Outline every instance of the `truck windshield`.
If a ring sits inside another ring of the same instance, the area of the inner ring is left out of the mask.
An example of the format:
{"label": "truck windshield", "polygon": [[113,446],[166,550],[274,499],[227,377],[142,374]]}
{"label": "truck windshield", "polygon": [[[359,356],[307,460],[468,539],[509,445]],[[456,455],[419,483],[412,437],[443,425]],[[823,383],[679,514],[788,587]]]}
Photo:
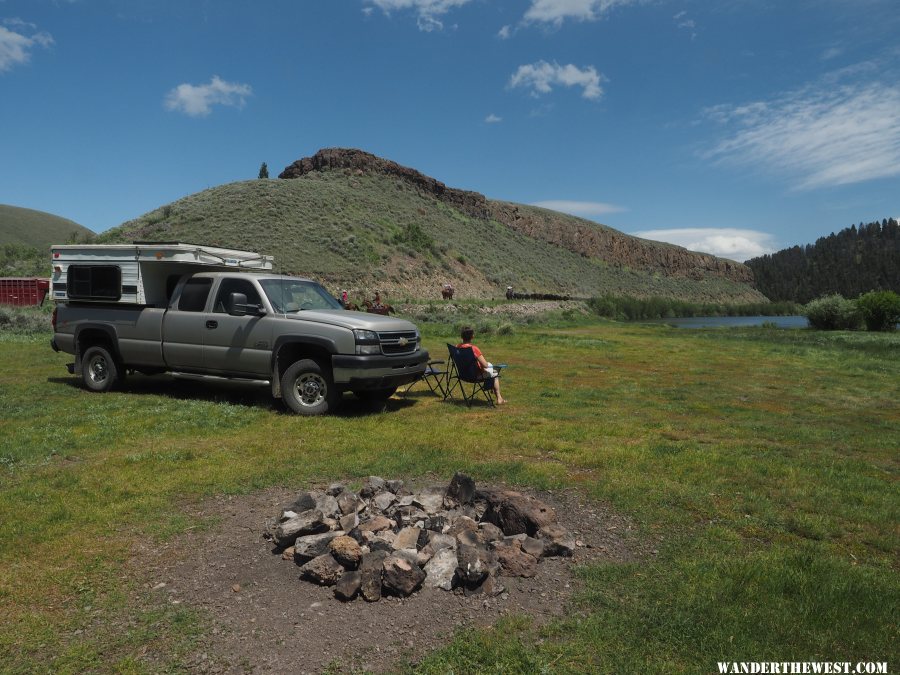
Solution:
{"label": "truck windshield", "polygon": [[278,313],[288,313],[306,310],[343,309],[339,301],[330,295],[322,286],[315,282],[291,279],[265,279],[260,282],[274,310]]}

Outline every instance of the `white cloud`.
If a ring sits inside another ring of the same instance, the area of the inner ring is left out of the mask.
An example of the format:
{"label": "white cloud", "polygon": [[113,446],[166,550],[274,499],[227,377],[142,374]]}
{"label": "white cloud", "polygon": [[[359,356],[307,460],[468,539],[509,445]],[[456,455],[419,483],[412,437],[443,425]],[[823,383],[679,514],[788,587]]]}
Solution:
{"label": "white cloud", "polygon": [[555,62],[551,64],[542,60],[533,64],[521,65],[511,77],[508,86],[512,88],[523,87],[531,89],[534,97],[552,92],[554,84],[567,87],[578,86],[582,87],[582,97],[592,100],[599,100],[604,92],[600,85],[601,79],[605,79],[592,65],[581,69],[571,64],[561,66]]}
{"label": "white cloud", "polygon": [[626,208],[612,204],[599,202],[563,200],[546,200],[531,203],[531,205],[577,216],[588,217],[620,212],[626,211]]}
{"label": "white cloud", "polygon": [[55,43],[52,37],[48,32],[37,32],[35,25],[14,18],[3,20],[4,25],[0,25],[0,73],[10,70],[15,66],[27,63],[30,59],[32,50],[38,46],[46,48]]}
{"label": "white cloud", "polygon": [[492,124],[498,123],[502,122],[502,118],[492,113],[485,118],[485,123]]}
{"label": "white cloud", "polygon": [[416,14],[418,27],[421,31],[430,32],[443,29],[443,24],[440,18],[451,10],[467,4],[473,0],[365,0],[382,10],[387,16],[393,11],[412,11]]}
{"label": "white cloud", "polygon": [[512,29],[510,25],[503,25],[497,34],[499,38],[505,40],[510,38],[512,34]]}
{"label": "white cloud", "polygon": [[706,253],[742,262],[751,258],[774,252],[777,248],[774,236],[767,233],[754,230],[730,228],[678,228],[641,231],[632,233],[637,237],[674,244],[690,250]]}
{"label": "white cloud", "polygon": [[579,21],[593,21],[600,18],[616,6],[624,6],[638,3],[643,0],[531,0],[531,5],[524,15],[524,22],[548,23],[560,26],[565,19],[571,19]]}
{"label": "white cloud", "polygon": [[252,88],[246,84],[227,82],[214,75],[210,83],[200,85],[180,84],[168,93],[165,100],[165,106],[168,110],[179,111],[194,117],[200,117],[209,115],[211,111],[211,106],[215,104],[236,107],[244,107],[246,97],[252,95]]}
{"label": "white cloud", "polygon": [[804,190],[848,184],[900,175],[900,86],[876,83],[842,86],[833,84],[789,93],[777,100],[756,102],[740,106],[722,105],[704,111],[707,118],[731,127],[731,132],[702,156],[721,164],[762,168],[787,176],[795,189]]}

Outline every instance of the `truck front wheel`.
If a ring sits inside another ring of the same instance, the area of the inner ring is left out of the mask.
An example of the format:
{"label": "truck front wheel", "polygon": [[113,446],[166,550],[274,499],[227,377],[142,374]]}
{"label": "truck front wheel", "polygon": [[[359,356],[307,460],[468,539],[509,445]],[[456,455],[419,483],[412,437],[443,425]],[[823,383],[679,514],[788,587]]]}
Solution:
{"label": "truck front wheel", "polygon": [[309,416],[319,415],[335,411],[340,400],[340,393],[334,384],[329,372],[312,359],[302,359],[289,366],[281,377],[281,389],[284,402],[294,413]]}
{"label": "truck front wheel", "polygon": [[82,380],[87,389],[96,392],[106,392],[111,390],[121,381],[121,375],[118,366],[110,353],[104,346],[92,346],[85,351],[82,357]]}

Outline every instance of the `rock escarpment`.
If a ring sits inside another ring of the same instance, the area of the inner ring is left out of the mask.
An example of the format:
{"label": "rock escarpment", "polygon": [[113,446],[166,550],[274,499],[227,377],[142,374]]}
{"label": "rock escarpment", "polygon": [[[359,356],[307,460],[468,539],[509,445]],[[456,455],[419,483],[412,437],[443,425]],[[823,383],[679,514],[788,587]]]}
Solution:
{"label": "rock escarpment", "polygon": [[635,269],[658,271],[667,276],[683,277],[698,280],[710,275],[717,276],[741,283],[753,284],[753,274],[749,267],[740,263],[708,254],[691,251],[678,246],[646,240],[631,236],[610,228],[594,225],[576,218],[566,218],[565,222],[552,211],[505,202],[490,201],[491,214],[494,219],[532,238],[543,240],[579,254]]}
{"label": "rock escarpment", "polygon": [[488,219],[491,215],[485,196],[480,193],[449,188],[443,183],[420,172],[413,169],[357,149],[328,148],[319,150],[315,155],[295,161],[280,173],[278,178],[285,179],[298,178],[315,171],[342,169],[365,173],[374,172],[401,178],[423,192],[451,205],[470,216]]}

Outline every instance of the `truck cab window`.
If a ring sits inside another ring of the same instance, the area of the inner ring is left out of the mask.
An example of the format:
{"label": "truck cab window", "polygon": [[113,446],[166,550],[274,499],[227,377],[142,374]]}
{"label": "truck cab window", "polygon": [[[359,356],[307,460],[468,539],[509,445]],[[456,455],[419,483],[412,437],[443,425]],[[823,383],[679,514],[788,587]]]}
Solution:
{"label": "truck cab window", "polygon": [[195,278],[189,280],[182,289],[178,307],[179,311],[200,312],[205,308],[207,298],[211,289],[212,279],[206,278]]}
{"label": "truck cab window", "polygon": [[222,280],[216,298],[213,311],[217,313],[227,313],[227,298],[232,293],[241,293],[245,295],[247,299],[247,304],[254,305],[261,305],[262,301],[253,283],[246,279],[227,278]]}

